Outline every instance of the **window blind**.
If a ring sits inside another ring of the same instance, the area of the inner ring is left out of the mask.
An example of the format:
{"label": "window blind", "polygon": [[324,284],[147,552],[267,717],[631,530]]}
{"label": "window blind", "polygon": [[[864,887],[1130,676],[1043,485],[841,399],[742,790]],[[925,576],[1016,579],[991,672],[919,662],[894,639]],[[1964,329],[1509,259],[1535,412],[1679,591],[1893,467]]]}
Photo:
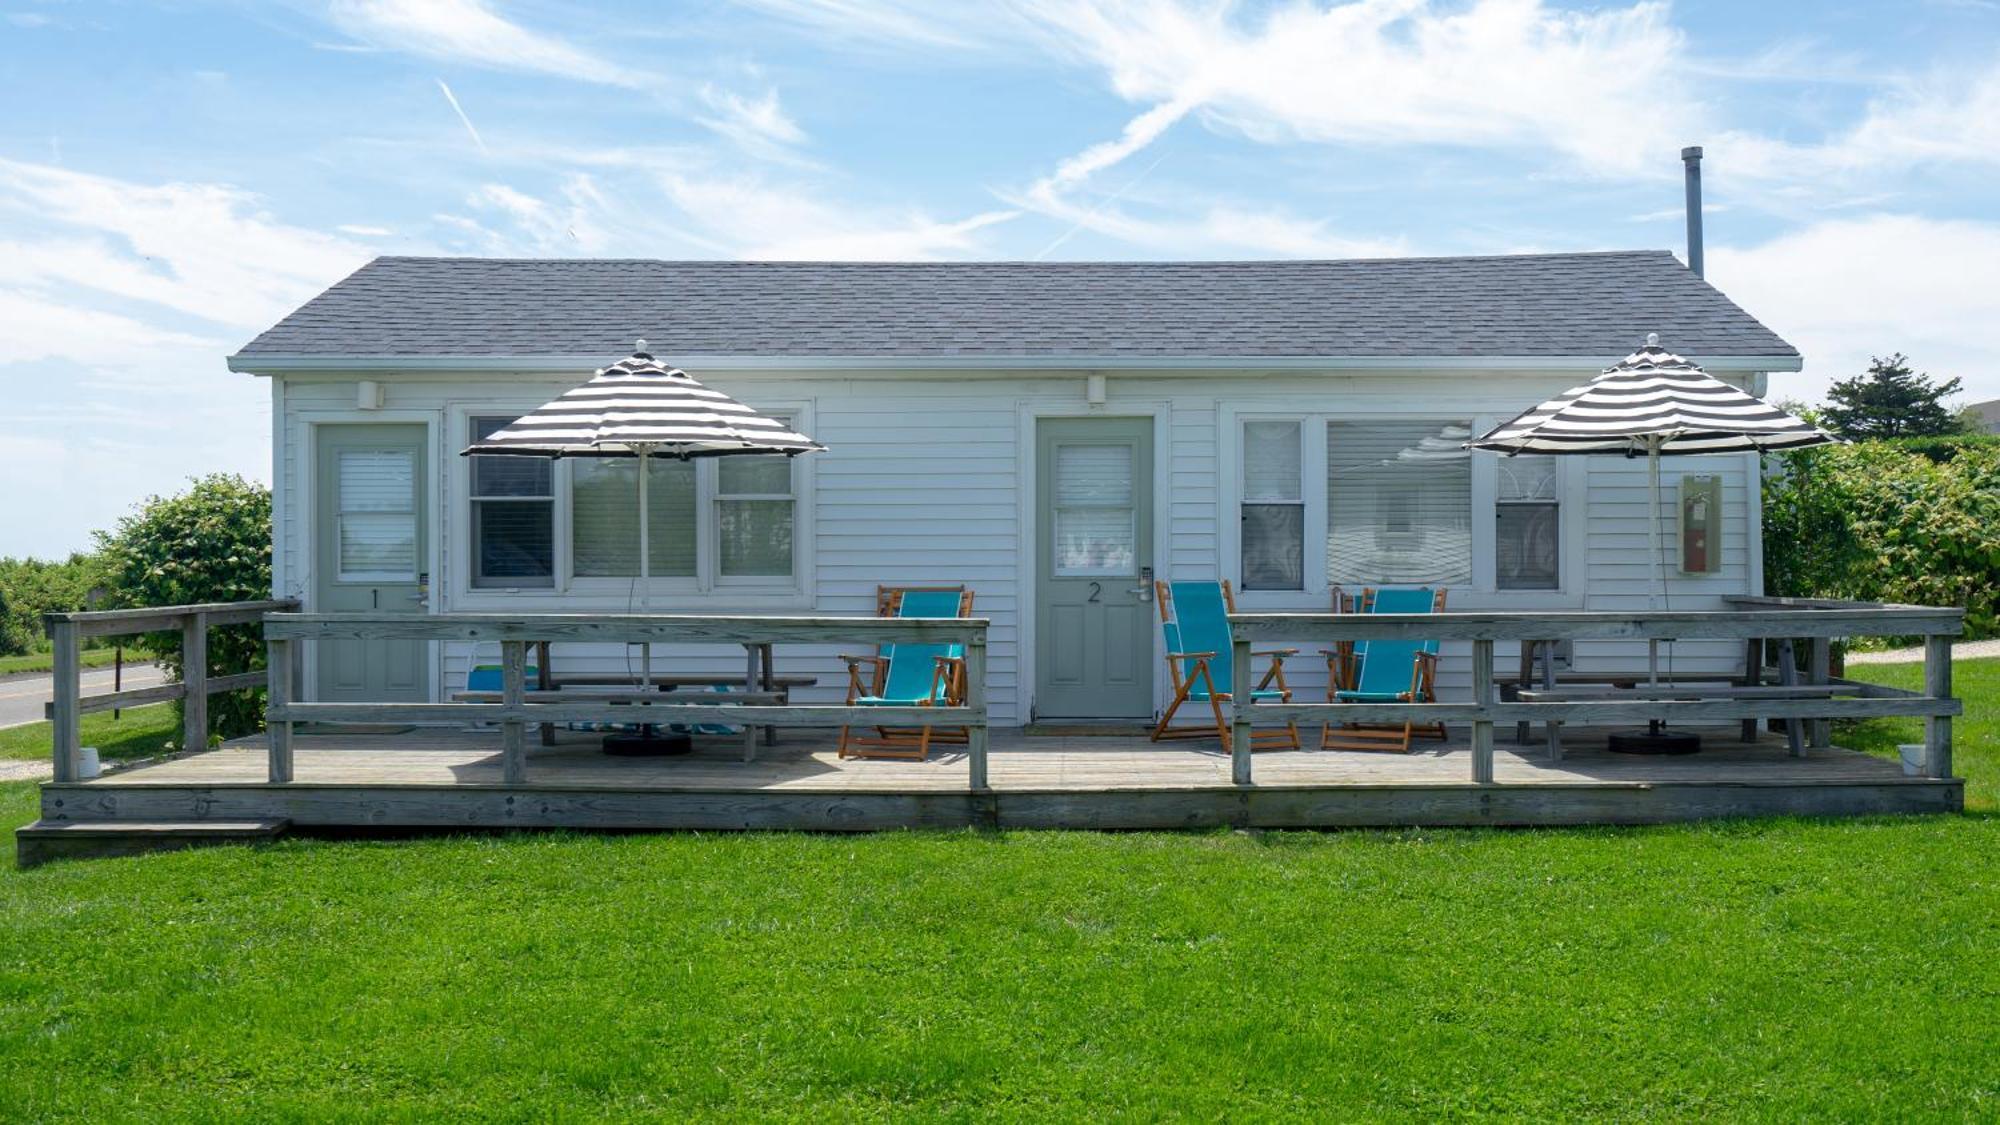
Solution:
{"label": "window blind", "polygon": [[1346,586],[1393,585],[1468,585],[1472,579],[1470,454],[1461,445],[1470,431],[1466,424],[1395,421],[1328,421],[1327,426],[1327,575],[1330,584]]}

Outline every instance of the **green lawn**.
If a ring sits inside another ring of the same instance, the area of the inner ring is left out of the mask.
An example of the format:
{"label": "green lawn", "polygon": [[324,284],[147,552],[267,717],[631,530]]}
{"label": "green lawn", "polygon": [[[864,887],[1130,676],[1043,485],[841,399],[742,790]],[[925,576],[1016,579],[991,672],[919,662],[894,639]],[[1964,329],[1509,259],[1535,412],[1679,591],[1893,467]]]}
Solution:
{"label": "green lawn", "polygon": [[[1991,1118],[2000,1113],[2000,817],[1991,812],[2000,768],[1992,710],[2000,662],[1960,665],[1970,708],[1956,756],[1983,810],[1961,817],[1818,822],[1780,820],[1625,830],[1153,834],[1029,833],[466,837],[392,842],[300,842],[0,871],[0,1102],[14,1118],[129,1119],[791,1117],[1526,1117]],[[0,825],[32,817],[32,787],[0,787]],[[1887,749],[1910,736],[1884,722],[1842,734]]]}
{"label": "green lawn", "polygon": [[[124,709],[120,718],[108,711],[88,713],[82,718],[81,745],[98,747],[103,761],[127,760],[160,753],[170,741],[179,742],[181,729],[173,707],[168,703]],[[50,759],[52,755],[52,725],[44,721],[0,730],[0,759]]]}
{"label": "green lawn", "polygon": [[[19,673],[48,672],[53,669],[53,652],[36,652],[18,655],[0,656],[0,676]],[[79,654],[81,667],[90,668],[112,666],[118,650],[107,647],[86,649]],[[150,663],[150,655],[144,651],[127,648],[124,654],[128,665]]]}

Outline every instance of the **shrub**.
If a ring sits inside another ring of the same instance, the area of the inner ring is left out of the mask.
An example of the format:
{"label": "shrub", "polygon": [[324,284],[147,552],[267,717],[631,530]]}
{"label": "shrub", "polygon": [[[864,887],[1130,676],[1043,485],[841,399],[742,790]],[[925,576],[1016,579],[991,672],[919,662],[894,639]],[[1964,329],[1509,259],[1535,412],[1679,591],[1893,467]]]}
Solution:
{"label": "shrub", "polygon": [[1780,454],[1764,482],[1765,589],[1772,594],[1964,606],[1969,636],[2000,633],[2000,443],[1960,442],[1949,459],[1941,461],[1891,442],[1867,442]]}
{"label": "shrub", "polygon": [[105,583],[104,566],[96,555],[77,553],[62,561],[0,558],[0,655],[16,655],[45,649],[47,643],[41,618],[45,613],[77,611],[86,608],[91,590]]}
{"label": "shrub", "polygon": [[[99,542],[115,597],[124,606],[142,606],[268,599],[271,588],[271,502],[268,488],[236,476],[219,474],[195,479],[187,492],[173,497],[152,497],[110,532],[99,532]],[[210,632],[208,651],[211,674],[251,670],[263,666],[262,632],[255,624],[217,628]],[[261,726],[262,692],[238,691],[210,697],[211,729],[226,737],[254,732]],[[156,635],[149,644],[174,676],[180,673],[180,636]]]}
{"label": "shrub", "polygon": [[1934,462],[1942,463],[1951,461],[1962,451],[1984,449],[2000,449],[2000,435],[1986,434],[1961,434],[1953,435],[1888,439],[1883,444],[1921,455]]}

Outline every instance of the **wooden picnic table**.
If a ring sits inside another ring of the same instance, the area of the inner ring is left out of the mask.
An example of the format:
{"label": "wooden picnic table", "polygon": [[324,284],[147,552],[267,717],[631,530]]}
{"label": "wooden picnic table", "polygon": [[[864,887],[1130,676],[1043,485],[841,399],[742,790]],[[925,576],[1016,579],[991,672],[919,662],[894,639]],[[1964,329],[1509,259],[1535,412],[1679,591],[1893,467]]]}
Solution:
{"label": "wooden picnic table", "polygon": [[[536,642],[538,673],[536,687],[539,692],[556,691],[568,687],[640,685],[641,680],[662,693],[686,687],[727,687],[741,690],[732,694],[765,696],[781,703],[788,702],[791,688],[817,685],[817,676],[777,676],[773,670],[772,644],[768,642],[746,643],[746,671],[740,679],[729,675],[677,674],[656,673],[649,677],[611,674],[558,674],[552,667],[550,641]],[[764,746],[776,745],[776,727],[763,727]],[[553,745],[554,728],[544,723],[540,737],[544,745]],[[746,730],[745,761],[754,757],[755,739]]]}

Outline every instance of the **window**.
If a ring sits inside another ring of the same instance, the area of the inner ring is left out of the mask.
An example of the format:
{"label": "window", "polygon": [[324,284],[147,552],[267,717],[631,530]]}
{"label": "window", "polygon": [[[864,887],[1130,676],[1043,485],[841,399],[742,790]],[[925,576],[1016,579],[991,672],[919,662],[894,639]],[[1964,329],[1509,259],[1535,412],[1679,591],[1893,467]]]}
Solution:
{"label": "window", "polygon": [[1136,452],[1132,445],[1059,443],[1054,450],[1053,574],[1064,577],[1127,576],[1135,574],[1138,523],[1134,483]]}
{"label": "window", "polygon": [[[471,584],[475,587],[551,587],[554,583],[554,496],[551,461],[539,456],[471,456],[470,475],[472,563]],[[471,419],[471,441],[477,442],[514,421],[508,417],[480,417]]]}
{"label": "window", "polygon": [[1560,587],[1560,506],[1555,458],[1546,456],[1504,456],[1497,459],[1495,577],[1497,589],[1556,589]]}
{"label": "window", "polygon": [[1247,590],[1301,590],[1304,582],[1304,507],[1302,487],[1302,424],[1296,420],[1246,422],[1242,429],[1241,586]]}
{"label": "window", "polygon": [[1327,533],[1326,572],[1329,585],[1468,585],[1472,582],[1471,454],[1462,447],[1470,428],[1464,423],[1329,420],[1326,424]]}
{"label": "window", "polygon": [[716,462],[715,536],[718,547],[718,574],[721,579],[789,577],[793,574],[795,504],[793,482],[793,457],[779,456],[732,456]]}
{"label": "window", "polygon": [[412,581],[417,575],[416,456],[402,450],[357,450],[338,453],[337,569],[339,581]]}
{"label": "window", "polygon": [[[579,457],[573,460],[571,486],[572,573],[578,578],[638,576],[638,458]],[[692,462],[647,458],[648,570],[652,577],[695,577],[697,556],[696,511],[697,506],[696,467]]]}

